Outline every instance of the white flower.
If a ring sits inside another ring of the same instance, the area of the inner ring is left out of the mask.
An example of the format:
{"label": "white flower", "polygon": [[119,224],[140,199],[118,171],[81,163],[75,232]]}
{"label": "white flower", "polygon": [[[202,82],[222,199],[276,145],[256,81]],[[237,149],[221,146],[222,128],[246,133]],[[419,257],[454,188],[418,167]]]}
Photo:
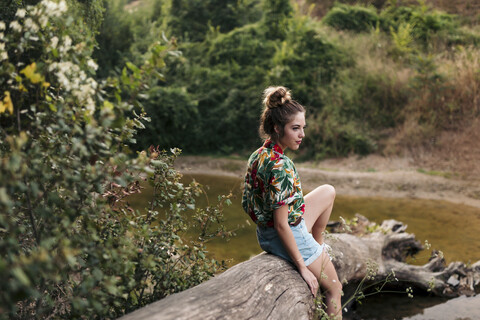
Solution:
{"label": "white flower", "polygon": [[5,43],[0,43],[0,51],[4,51],[5,47]]}
{"label": "white flower", "polygon": [[16,16],[20,18],[24,18],[26,14],[26,10],[22,8],[20,9],[18,9],[16,13]]}
{"label": "white flower", "polygon": [[67,5],[65,1],[63,0],[58,3],[57,3],[53,1],[43,0],[41,3],[42,5],[45,9],[45,14],[49,16],[54,16],[58,17],[63,13],[67,11]]}
{"label": "white flower", "polygon": [[97,70],[98,66],[91,58],[89,61],[88,59],[87,66],[95,70]]}
{"label": "white flower", "polygon": [[58,8],[59,12],[63,13],[67,11],[67,5],[65,1],[63,0],[58,3]]}
{"label": "white flower", "polygon": [[86,102],[86,109],[90,115],[94,113],[95,109],[95,104],[93,100],[89,97]]}
{"label": "white flower", "polygon": [[8,55],[7,52],[3,51],[5,52],[0,53],[0,61],[2,61],[8,59]]}
{"label": "white flower", "polygon": [[22,30],[22,26],[18,23],[19,22],[15,20],[10,23],[10,29],[11,27],[14,31],[21,32]]}
{"label": "white flower", "polygon": [[67,52],[71,49],[72,40],[68,35],[64,37],[63,45],[59,47],[59,51],[62,53],[66,53]]}
{"label": "white flower", "polygon": [[81,71],[79,75],[79,80],[83,82],[84,81],[85,81],[87,77],[86,76],[85,72]]}
{"label": "white flower", "polygon": [[87,80],[89,86],[94,90],[96,90],[98,85],[98,84],[93,78],[89,78],[88,81]]}
{"label": "white flower", "polygon": [[4,38],[4,33],[2,32],[0,32],[0,40]]}
{"label": "white flower", "polygon": [[30,6],[31,10],[30,11],[30,15],[32,16],[36,16],[40,15],[41,11],[36,7],[34,7]]}
{"label": "white flower", "polygon": [[29,29],[31,29],[31,28],[34,23],[32,19],[31,18],[27,18],[26,20],[25,18],[24,26]]}
{"label": "white flower", "polygon": [[50,14],[56,11],[57,5],[55,2],[46,0],[43,0],[41,3],[44,8],[46,9],[46,13],[49,14]]}
{"label": "white flower", "polygon": [[51,72],[55,70],[58,63],[56,62],[54,62],[50,64],[48,68],[48,71]]}
{"label": "white flower", "polygon": [[72,40],[68,35],[66,36],[65,37],[64,42],[64,46],[68,48],[71,47],[72,41]]}
{"label": "white flower", "polygon": [[71,91],[71,85],[69,79],[63,74],[59,72],[56,73],[59,82],[64,89],[68,92],[69,91]]}
{"label": "white flower", "polygon": [[4,22],[2,21],[0,21],[0,31],[3,30],[7,29],[6,28],[6,26]]}
{"label": "white flower", "polygon": [[52,48],[56,48],[59,40],[57,36],[53,36],[55,37],[51,38],[51,44]]}
{"label": "white flower", "polygon": [[38,25],[34,22],[33,21],[31,18],[27,18],[25,21],[25,27],[29,30],[35,32],[37,32],[39,29]]}
{"label": "white flower", "polygon": [[46,27],[46,26],[48,22],[48,17],[44,15],[42,15],[41,17],[40,15],[39,21],[42,28]]}

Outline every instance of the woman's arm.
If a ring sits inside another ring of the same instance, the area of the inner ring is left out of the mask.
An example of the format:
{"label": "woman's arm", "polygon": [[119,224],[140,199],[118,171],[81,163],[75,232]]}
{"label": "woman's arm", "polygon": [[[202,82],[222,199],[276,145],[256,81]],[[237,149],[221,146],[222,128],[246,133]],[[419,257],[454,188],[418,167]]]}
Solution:
{"label": "woman's arm", "polygon": [[274,215],[274,227],[279,235],[285,248],[297,267],[301,275],[308,285],[313,295],[316,296],[318,289],[319,284],[317,279],[313,273],[307,268],[301,255],[296,244],[295,239],[288,223],[288,207],[285,205],[275,210]]}

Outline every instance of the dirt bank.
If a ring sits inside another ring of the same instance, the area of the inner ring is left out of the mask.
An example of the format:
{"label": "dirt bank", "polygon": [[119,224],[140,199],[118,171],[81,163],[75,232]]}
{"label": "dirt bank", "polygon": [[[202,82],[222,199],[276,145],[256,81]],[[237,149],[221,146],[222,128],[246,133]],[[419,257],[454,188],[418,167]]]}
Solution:
{"label": "dirt bank", "polygon": [[[334,185],[339,195],[344,195],[366,197],[387,197],[416,198],[444,200],[456,203],[460,203],[480,208],[480,181],[470,179],[466,180],[445,172],[427,171],[415,166],[410,158],[389,158],[373,155],[359,159],[355,157],[338,159],[331,159],[318,162],[296,163],[302,182],[304,190],[310,190],[321,184],[328,183]],[[176,163],[176,167],[182,173],[226,175],[242,178],[245,170],[246,160],[193,156],[181,156]]]}

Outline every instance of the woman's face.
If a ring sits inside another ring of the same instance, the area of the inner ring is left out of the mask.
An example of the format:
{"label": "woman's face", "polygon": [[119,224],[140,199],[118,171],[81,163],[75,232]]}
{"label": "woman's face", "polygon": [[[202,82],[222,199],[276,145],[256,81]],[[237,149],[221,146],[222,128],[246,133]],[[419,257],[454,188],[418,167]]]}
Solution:
{"label": "woman's face", "polygon": [[[291,121],[284,126],[283,136],[279,139],[278,143],[280,147],[284,150],[288,148],[292,150],[297,150],[301,144],[302,140],[305,136],[304,130],[306,127],[305,116],[305,112],[298,112],[292,119]],[[276,128],[277,133],[281,133],[277,130]]]}

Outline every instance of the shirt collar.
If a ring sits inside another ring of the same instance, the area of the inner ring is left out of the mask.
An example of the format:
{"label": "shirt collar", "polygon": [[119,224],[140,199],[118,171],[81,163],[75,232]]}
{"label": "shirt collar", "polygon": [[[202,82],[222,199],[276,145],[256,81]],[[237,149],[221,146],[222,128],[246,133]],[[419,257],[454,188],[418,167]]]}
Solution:
{"label": "shirt collar", "polygon": [[266,148],[272,149],[276,152],[280,154],[282,154],[284,153],[281,147],[270,139],[267,139],[264,144],[263,146]]}

